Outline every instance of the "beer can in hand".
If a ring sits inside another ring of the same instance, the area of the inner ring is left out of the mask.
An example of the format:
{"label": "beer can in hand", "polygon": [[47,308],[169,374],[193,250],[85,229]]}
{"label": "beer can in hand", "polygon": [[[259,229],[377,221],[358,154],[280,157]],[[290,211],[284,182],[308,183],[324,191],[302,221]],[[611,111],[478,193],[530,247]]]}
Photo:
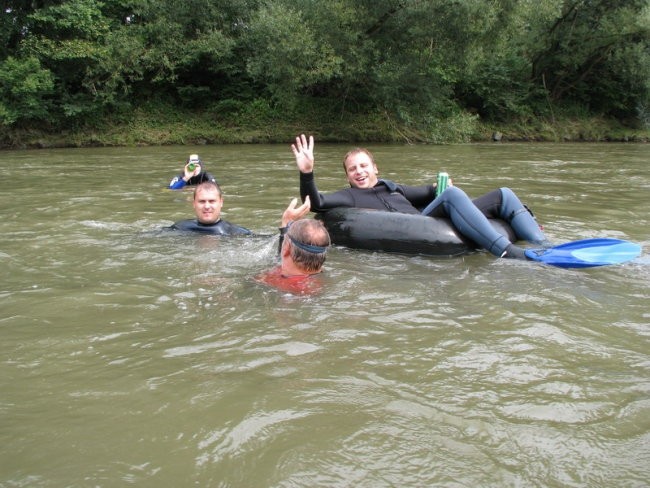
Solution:
{"label": "beer can in hand", "polygon": [[448,173],[444,172],[439,172],[437,176],[436,197],[438,196],[447,188],[448,184],[449,177]]}

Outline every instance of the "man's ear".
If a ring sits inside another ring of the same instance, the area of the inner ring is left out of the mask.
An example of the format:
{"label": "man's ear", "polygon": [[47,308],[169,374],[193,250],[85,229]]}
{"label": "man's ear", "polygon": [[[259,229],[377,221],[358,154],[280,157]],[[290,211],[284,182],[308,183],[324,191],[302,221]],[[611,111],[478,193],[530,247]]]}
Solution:
{"label": "man's ear", "polygon": [[284,257],[289,257],[291,253],[290,244],[288,237],[285,236],[282,246],[281,251],[281,255],[284,259]]}

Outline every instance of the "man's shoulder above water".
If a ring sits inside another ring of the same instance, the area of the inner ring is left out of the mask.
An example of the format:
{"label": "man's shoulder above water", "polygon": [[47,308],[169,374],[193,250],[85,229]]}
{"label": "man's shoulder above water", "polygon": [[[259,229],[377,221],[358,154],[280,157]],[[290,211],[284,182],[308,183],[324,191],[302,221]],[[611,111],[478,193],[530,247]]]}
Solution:
{"label": "man's shoulder above water", "polygon": [[200,223],[197,219],[187,219],[176,222],[170,227],[175,230],[195,232],[207,234],[230,236],[233,235],[251,235],[254,233],[248,229],[221,219],[215,223],[209,224]]}

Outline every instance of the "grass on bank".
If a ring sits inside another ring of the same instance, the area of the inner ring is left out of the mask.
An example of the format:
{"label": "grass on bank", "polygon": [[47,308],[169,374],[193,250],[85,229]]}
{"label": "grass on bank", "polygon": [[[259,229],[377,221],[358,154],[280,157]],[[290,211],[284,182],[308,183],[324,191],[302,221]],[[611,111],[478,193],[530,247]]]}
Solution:
{"label": "grass on bank", "polygon": [[321,141],[351,143],[376,142],[445,144],[490,141],[496,134],[503,141],[568,142],[576,141],[595,142],[615,141],[626,142],[650,142],[650,127],[631,128],[615,120],[591,116],[531,119],[498,124],[481,121],[477,116],[467,113],[458,113],[442,120],[438,119],[412,124],[401,123],[385,113],[335,115],[316,109],[288,117],[278,113],[263,102],[256,105],[217,106],[204,110],[188,110],[159,106],[143,107],[117,117],[109,117],[93,124],[86,124],[73,129],[50,131],[38,127],[8,128],[0,126],[0,148],[8,149],[69,147],[261,143],[286,143],[302,132],[313,134]]}

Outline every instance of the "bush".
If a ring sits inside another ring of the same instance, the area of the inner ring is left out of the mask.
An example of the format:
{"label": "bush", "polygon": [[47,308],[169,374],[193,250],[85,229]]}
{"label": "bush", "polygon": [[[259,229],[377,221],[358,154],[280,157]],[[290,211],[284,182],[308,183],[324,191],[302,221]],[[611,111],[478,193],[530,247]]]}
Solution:
{"label": "bush", "polygon": [[10,57],[0,64],[0,123],[9,126],[31,120],[47,120],[50,116],[51,105],[48,97],[53,93],[54,83],[52,75],[48,70],[42,69],[38,59],[31,57],[24,59],[17,59]]}

